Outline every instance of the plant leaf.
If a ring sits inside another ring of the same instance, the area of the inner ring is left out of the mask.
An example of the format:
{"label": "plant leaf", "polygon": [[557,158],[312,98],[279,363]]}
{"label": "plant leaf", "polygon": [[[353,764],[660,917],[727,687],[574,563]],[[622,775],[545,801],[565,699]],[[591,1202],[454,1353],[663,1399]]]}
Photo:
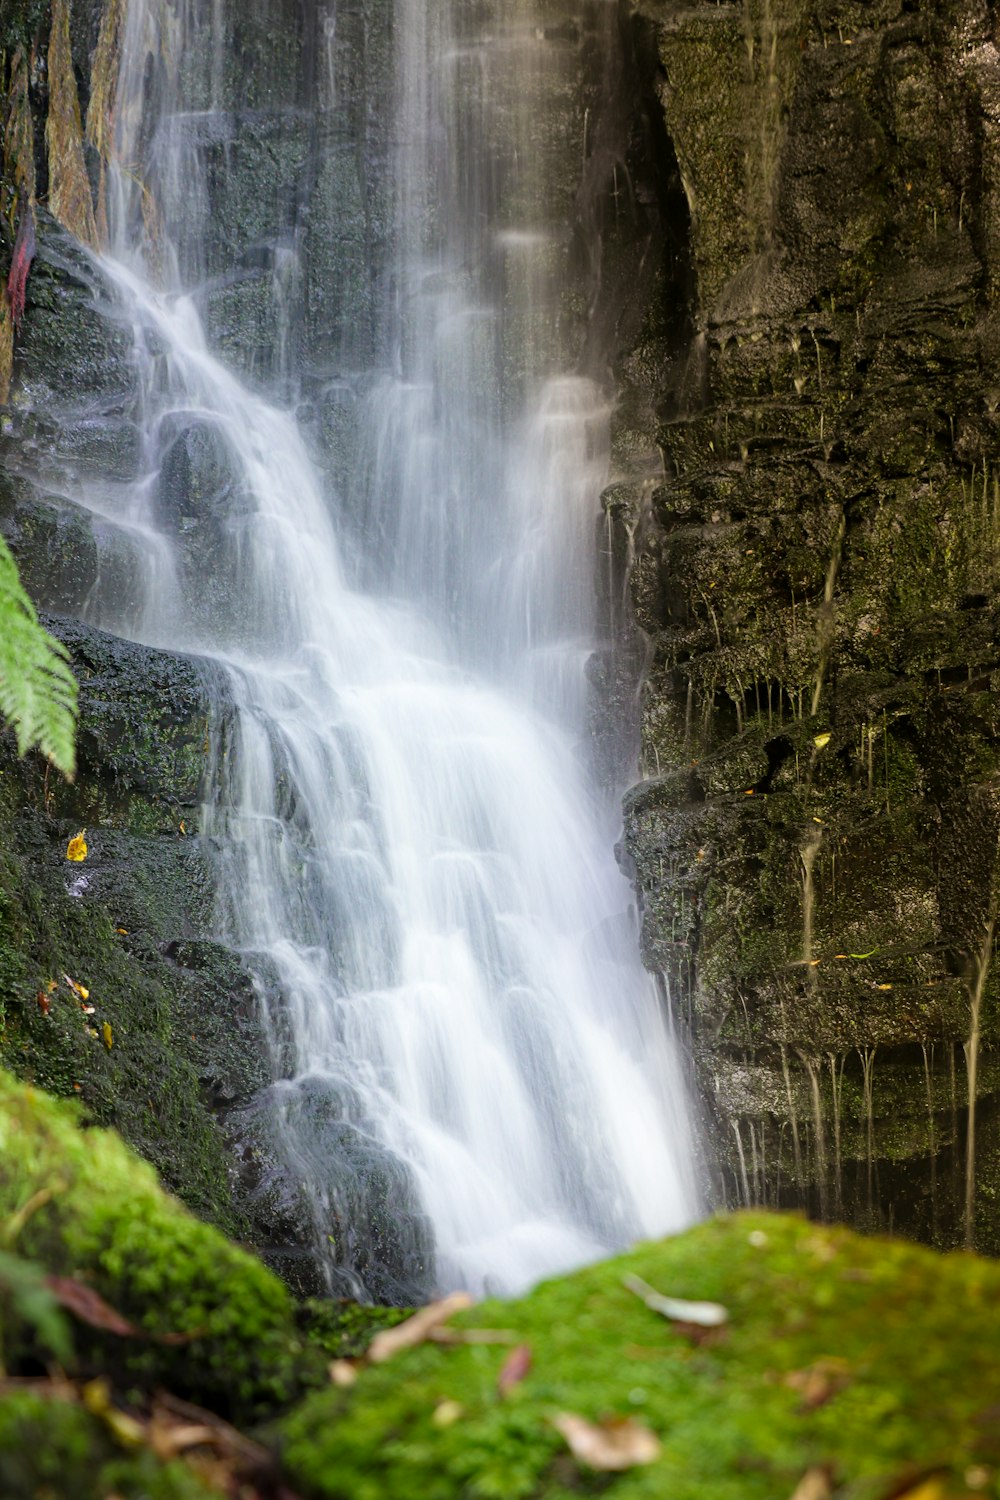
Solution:
{"label": "plant leaf", "polygon": [[20,756],[37,747],[71,781],[75,771],[75,742],[77,685],[69,664],[69,654],[64,645],[47,633],[39,622],[35,608],[21,584],[13,557],[4,540],[0,537],[0,714],[12,724]]}
{"label": "plant leaf", "polygon": [[72,1361],[72,1340],[69,1326],[60,1309],[58,1298],[48,1286],[43,1267],[5,1251],[0,1251],[0,1291],[6,1294],[7,1305],[4,1309],[4,1318],[9,1318],[11,1307],[16,1315],[32,1326],[40,1342],[65,1366]]}
{"label": "plant leaf", "polygon": [[653,1462],[660,1454],[660,1441],[652,1431],[632,1418],[613,1418],[594,1424],[576,1414],[563,1412],[553,1418],[553,1424],[563,1436],[575,1457],[593,1469],[607,1472],[620,1471]]}
{"label": "plant leaf", "polygon": [[623,1278],[624,1285],[643,1300],[647,1307],[672,1321],[707,1328],[720,1326],[728,1321],[728,1312],[722,1305],[714,1302],[692,1301],[665,1296],[637,1276],[630,1274]]}
{"label": "plant leaf", "polygon": [[374,1336],[367,1352],[367,1359],[372,1363],[381,1363],[404,1350],[424,1342],[430,1335],[432,1330],[448,1319],[455,1313],[472,1305],[472,1299],[467,1292],[455,1292],[441,1300],[428,1305],[403,1322],[389,1329],[382,1330]]}
{"label": "plant leaf", "polygon": [[530,1345],[523,1343],[511,1350],[501,1368],[497,1380],[497,1390],[501,1398],[507,1396],[512,1389],[525,1378],[532,1366],[532,1355]]}
{"label": "plant leaf", "polygon": [[145,1332],[127,1320],[112,1307],[92,1288],[73,1278],[51,1275],[45,1277],[45,1285],[58,1303],[87,1325],[120,1337],[146,1337]]}
{"label": "plant leaf", "polygon": [[824,1466],[813,1466],[803,1475],[791,1497],[791,1500],[828,1500],[833,1493],[830,1475],[828,1468]]}
{"label": "plant leaf", "polygon": [[86,842],[86,828],[69,840],[66,851],[66,859],[75,862],[81,862],[86,859],[88,852],[88,846]]}

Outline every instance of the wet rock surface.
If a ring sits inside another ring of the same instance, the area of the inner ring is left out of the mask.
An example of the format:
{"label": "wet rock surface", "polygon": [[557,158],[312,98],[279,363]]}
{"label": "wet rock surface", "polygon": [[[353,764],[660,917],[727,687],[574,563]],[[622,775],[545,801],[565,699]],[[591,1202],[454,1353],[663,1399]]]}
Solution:
{"label": "wet rock surface", "polygon": [[994,967],[1000,730],[996,715],[1000,474],[995,406],[998,35],[992,6],[937,3],[858,5],[764,0],[745,6],[642,4],[638,10],[659,66],[657,89],[688,205],[693,288],[688,337],[670,339],[654,325],[622,369],[625,391],[616,456],[621,478],[605,502],[629,555],[632,607],[650,648],[642,699],[642,783],[626,798],[623,852],[643,902],[643,952],[690,1026],[695,1072],[727,1200],[792,1204],[952,1242],[1000,1243],[996,1211],[997,983]]}

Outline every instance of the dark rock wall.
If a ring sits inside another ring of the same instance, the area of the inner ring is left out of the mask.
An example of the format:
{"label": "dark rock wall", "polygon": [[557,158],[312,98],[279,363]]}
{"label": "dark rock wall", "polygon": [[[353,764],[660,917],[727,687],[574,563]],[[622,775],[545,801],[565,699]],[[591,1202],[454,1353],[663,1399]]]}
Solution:
{"label": "dark rock wall", "polygon": [[693,290],[666,276],[663,302],[688,300],[690,336],[671,339],[653,323],[624,367],[616,483],[606,498],[649,653],[641,703],[642,782],[627,795],[624,851],[642,896],[644,953],[689,1024],[698,1086],[725,1198],[797,1205],[953,1242],[965,1235],[994,1250],[1000,1241],[1000,1084],[995,943],[1000,786],[998,563],[1000,559],[1000,437],[996,412],[1000,56],[994,6],[927,0],[649,4],[639,5],[636,22],[656,60],[658,94],[673,154],[659,175],[678,170],[688,208]]}

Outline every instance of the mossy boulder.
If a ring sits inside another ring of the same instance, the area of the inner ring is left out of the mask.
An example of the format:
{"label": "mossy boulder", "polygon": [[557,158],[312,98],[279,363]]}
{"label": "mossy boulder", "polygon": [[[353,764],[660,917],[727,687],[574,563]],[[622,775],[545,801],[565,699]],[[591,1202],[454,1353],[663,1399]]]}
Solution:
{"label": "mossy boulder", "polygon": [[[997,1494],[999,1379],[993,1349],[1000,1332],[1000,1267],[967,1255],[940,1256],[901,1242],[859,1238],[845,1229],[819,1229],[795,1218],[742,1214],[709,1222],[674,1238],[544,1285],[517,1303],[486,1303],[450,1322],[456,1331],[469,1326],[506,1331],[510,1344],[427,1345],[360,1372],[356,1385],[312,1395],[276,1429],[282,1461],[292,1486],[313,1500],[405,1500],[417,1493],[439,1500],[605,1495],[683,1500],[768,1500],[792,1495],[810,1470],[822,1495],[882,1497],[928,1482],[927,1495]],[[620,1473],[597,1472],[571,1456],[554,1420],[567,1411],[593,1423],[633,1420],[653,1431],[662,1446],[655,1462]],[[649,1309],[622,1281],[630,1273],[670,1296],[717,1301],[728,1309],[729,1323],[713,1331],[671,1324]],[[504,1396],[497,1381],[513,1347],[528,1345],[531,1369]]]}
{"label": "mossy boulder", "polygon": [[[0,1061],[55,1094],[78,1096],[98,1123],[114,1126],[163,1173],[167,1183],[192,1207],[230,1232],[266,1243],[276,1237],[256,1196],[255,1149],[229,1120],[271,1080],[253,980],[242,962],[216,939],[215,879],[211,855],[196,829],[211,707],[207,674],[193,660],[141,647],[68,621],[48,621],[69,645],[80,685],[79,770],[75,784],[65,783],[35,758],[19,763],[8,743],[0,756],[0,799],[5,835],[0,867]],[[66,859],[68,840],[85,827],[89,852],[83,864]],[[88,992],[86,1013],[70,980]]]}
{"label": "mossy boulder", "polygon": [[[147,1389],[163,1383],[182,1396],[243,1418],[287,1403],[304,1385],[321,1377],[321,1355],[310,1355],[297,1328],[292,1294],[259,1261],[195,1218],[162,1190],[151,1167],[137,1159],[114,1134],[94,1128],[81,1129],[79,1107],[54,1100],[0,1072],[0,1222],[17,1226],[14,1248],[19,1256],[86,1283],[141,1332],[126,1339],[83,1325],[76,1329],[76,1366],[83,1374],[100,1373]],[[9,1369],[22,1366],[38,1353],[32,1328],[16,1315],[16,1304],[4,1315],[4,1359]]]}
{"label": "mossy boulder", "polygon": [[36,1389],[10,1390],[0,1397],[0,1491],[7,1500],[71,1500],[102,1500],[113,1494],[123,1500],[221,1500],[223,1492],[179,1461],[162,1463],[152,1451],[126,1452],[101,1420],[76,1400]]}

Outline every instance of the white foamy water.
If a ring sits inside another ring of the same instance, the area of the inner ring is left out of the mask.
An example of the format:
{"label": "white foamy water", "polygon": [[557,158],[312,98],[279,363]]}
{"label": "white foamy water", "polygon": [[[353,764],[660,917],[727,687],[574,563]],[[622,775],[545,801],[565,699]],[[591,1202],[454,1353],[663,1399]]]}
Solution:
{"label": "white foamy water", "polygon": [[[593,383],[553,366],[554,283],[547,226],[501,223],[489,152],[501,124],[531,153],[531,121],[510,110],[523,85],[528,114],[566,64],[539,39],[528,0],[499,8],[495,34],[469,38],[459,27],[461,6],[397,0],[396,331],[390,361],[367,382],[355,495],[329,495],[292,416],[248,388],[208,349],[191,296],[177,283],[153,290],[130,179],[117,175],[115,254],[104,262],[132,326],[142,382],[147,478],[90,499],[132,560],[133,602],[125,609],[120,588],[95,591],[93,617],[149,643],[196,652],[225,670],[233,703],[217,729],[206,831],[219,840],[223,935],[259,969],[276,1051],[275,1124],[285,1156],[305,1185],[334,1286],[364,1292],[381,1257],[398,1285],[509,1291],[640,1237],[680,1226],[695,1211],[680,1075],[656,987],[640,965],[629,890],[614,861],[615,812],[598,795],[588,766],[586,662],[594,644],[595,530],[607,462],[608,403]],[[225,476],[210,523],[187,535],[163,507],[165,463],[177,433],[194,431]],[[121,156],[134,165],[142,68],[158,37],[156,0],[132,0],[120,98]],[[162,106],[157,138],[166,202],[192,162],[171,145],[174,101]],[[218,68],[218,3],[188,21]],[[323,35],[332,47],[336,6],[326,6]]]}

